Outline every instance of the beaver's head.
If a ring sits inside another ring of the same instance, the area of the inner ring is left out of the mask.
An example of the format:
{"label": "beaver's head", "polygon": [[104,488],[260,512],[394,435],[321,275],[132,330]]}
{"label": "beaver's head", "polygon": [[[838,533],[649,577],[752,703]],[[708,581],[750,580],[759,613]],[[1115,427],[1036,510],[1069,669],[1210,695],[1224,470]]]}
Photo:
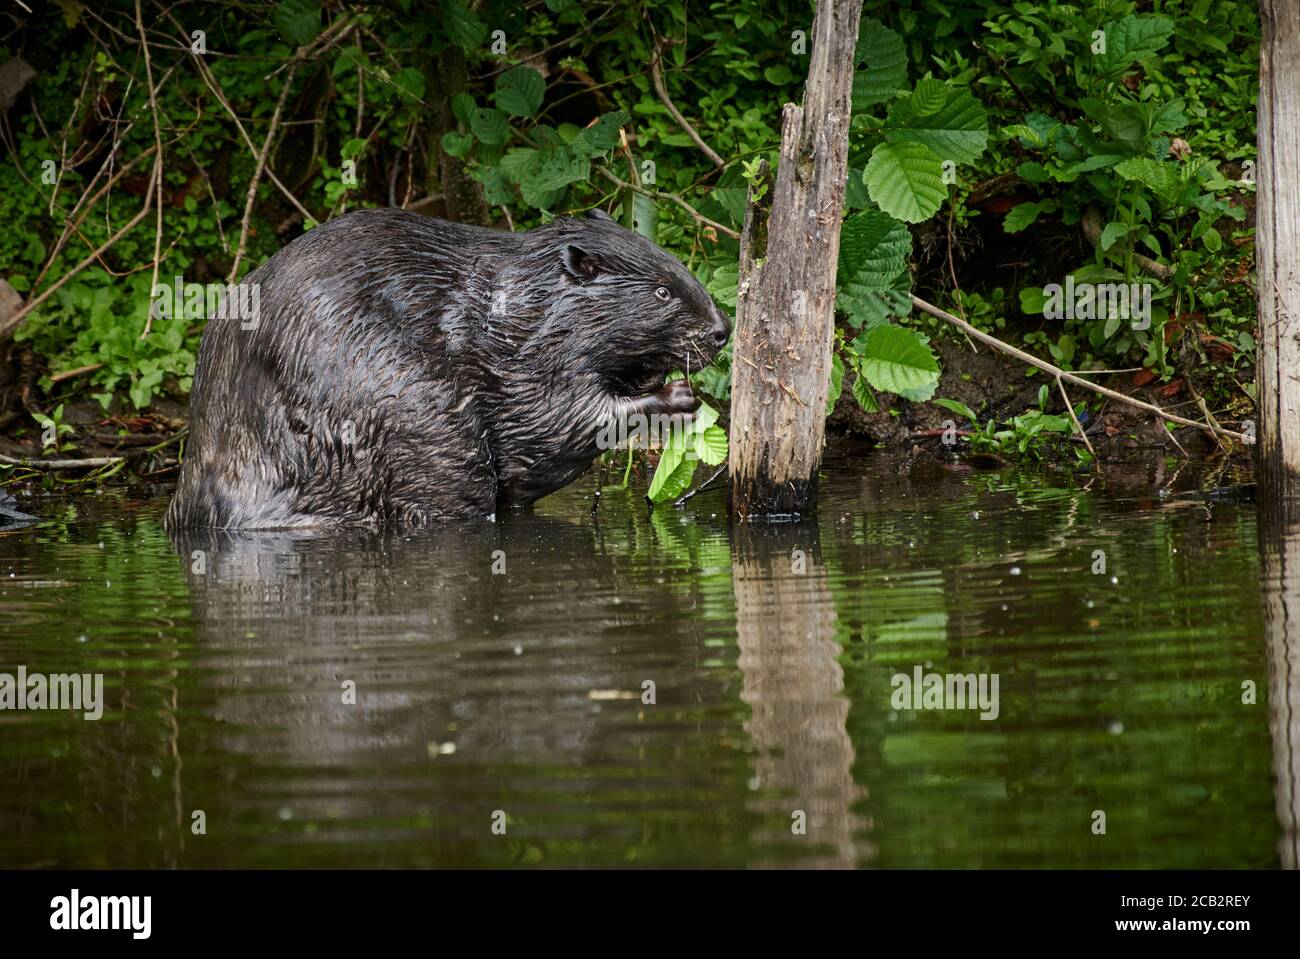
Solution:
{"label": "beaver's head", "polygon": [[675,258],[643,237],[621,226],[601,211],[591,211],[584,220],[558,221],[564,307],[573,311],[572,333],[584,343],[585,359],[591,367],[619,382],[629,393],[644,392],[662,384],[665,376],[674,369],[689,373],[709,364],[725,346],[731,333],[729,319],[697,279]]}

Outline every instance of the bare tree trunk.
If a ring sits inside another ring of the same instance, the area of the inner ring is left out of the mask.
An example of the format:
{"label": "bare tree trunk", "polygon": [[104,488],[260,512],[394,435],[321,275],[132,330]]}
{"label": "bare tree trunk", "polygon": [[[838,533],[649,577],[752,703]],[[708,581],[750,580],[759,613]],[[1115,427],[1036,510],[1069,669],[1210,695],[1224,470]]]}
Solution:
{"label": "bare tree trunk", "polygon": [[1257,262],[1259,314],[1257,375],[1259,424],[1257,458],[1259,472],[1261,507],[1279,518],[1300,494],[1300,362],[1300,107],[1300,9],[1294,0],[1260,0],[1262,28],[1259,101],[1258,106],[1259,157],[1257,220]]}
{"label": "bare tree trunk", "polygon": [[847,168],[847,145],[854,54],[862,0],[820,0],[813,25],[811,60],[803,106],[785,105],[779,169],[767,197],[752,189],[742,240],[734,354],[730,436],[731,511],[733,516],[805,514],[815,510],[831,358],[836,271]]}
{"label": "bare tree trunk", "polygon": [[435,115],[428,143],[429,168],[426,186],[430,194],[436,193],[435,186],[440,188],[444,199],[446,219],[456,222],[486,226],[492,224],[482,185],[471,176],[463,160],[444,152],[440,143],[445,132],[456,129],[456,121],[451,104],[453,97],[466,89],[468,82],[467,68],[463,52],[453,45],[439,54],[427,72],[427,88],[435,93]]}

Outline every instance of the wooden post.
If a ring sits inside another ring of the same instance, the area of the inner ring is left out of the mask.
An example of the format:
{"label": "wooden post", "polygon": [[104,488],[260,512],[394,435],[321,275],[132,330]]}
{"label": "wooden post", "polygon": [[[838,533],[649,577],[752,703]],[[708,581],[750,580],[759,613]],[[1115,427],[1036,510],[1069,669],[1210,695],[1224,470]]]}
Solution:
{"label": "wooden post", "polygon": [[813,26],[810,65],[803,106],[785,104],[779,166],[774,184],[765,176],[766,192],[752,189],[742,238],[733,365],[730,442],[731,513],[736,517],[807,514],[815,510],[832,348],[836,272],[846,177],[853,64],[862,0],[819,0]]}
{"label": "wooden post", "polygon": [[1258,445],[1257,460],[1261,508],[1280,520],[1285,513],[1293,515],[1300,492],[1300,221],[1300,9],[1295,0],[1260,0],[1261,23],[1260,82],[1257,123],[1259,164],[1256,233],[1259,319],[1257,370]]}

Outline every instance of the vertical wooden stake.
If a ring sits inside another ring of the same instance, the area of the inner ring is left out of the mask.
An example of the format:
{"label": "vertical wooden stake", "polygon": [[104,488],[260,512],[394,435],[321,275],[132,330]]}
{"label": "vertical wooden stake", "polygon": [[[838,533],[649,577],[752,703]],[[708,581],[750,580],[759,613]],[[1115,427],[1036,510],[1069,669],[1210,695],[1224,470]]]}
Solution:
{"label": "vertical wooden stake", "polygon": [[803,106],[785,105],[780,160],[774,183],[766,175],[757,191],[752,189],[742,239],[735,339],[733,349],[730,442],[731,513],[735,517],[805,515],[815,510],[831,359],[836,272],[846,179],[852,78],[862,0],[819,0],[813,26],[810,65]]}

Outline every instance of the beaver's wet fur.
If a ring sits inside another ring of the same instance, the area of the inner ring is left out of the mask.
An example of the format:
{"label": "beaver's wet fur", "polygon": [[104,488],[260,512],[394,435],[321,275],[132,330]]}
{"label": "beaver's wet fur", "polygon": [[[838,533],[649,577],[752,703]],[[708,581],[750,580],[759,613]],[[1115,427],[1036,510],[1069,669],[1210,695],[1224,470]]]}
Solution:
{"label": "beaver's wet fur", "polygon": [[527,505],[573,481],[598,456],[597,433],[611,417],[692,412],[699,404],[684,380],[662,385],[669,371],[696,369],[716,356],[730,333],[726,317],[697,280],[675,258],[601,214],[559,219],[532,231],[513,233],[455,224],[399,210],[366,210],[320,225],[285,247],[243,281],[258,285],[261,309],[254,329],[224,308],[209,323],[202,340],[191,395],[190,437],[167,523],[169,528],[266,529],[330,525],[412,525],[449,517],[488,516],[507,506]]}

